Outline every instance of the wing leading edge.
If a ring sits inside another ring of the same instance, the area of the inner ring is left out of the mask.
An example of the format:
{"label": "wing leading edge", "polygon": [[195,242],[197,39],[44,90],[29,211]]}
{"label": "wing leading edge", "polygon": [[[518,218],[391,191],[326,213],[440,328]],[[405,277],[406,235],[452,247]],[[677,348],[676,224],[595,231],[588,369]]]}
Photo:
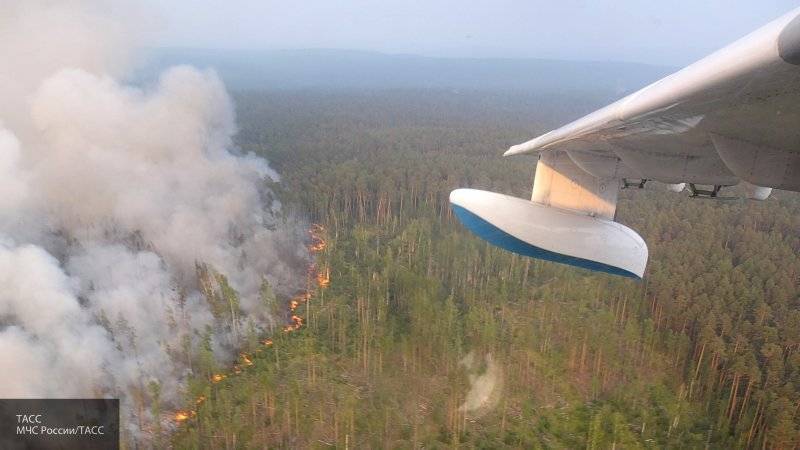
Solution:
{"label": "wing leading edge", "polygon": [[[800,33],[800,7],[715,53],[608,106],[555,130],[527,142],[511,147],[504,155],[514,155],[554,149],[566,150],[579,166],[581,155],[587,152],[619,159],[625,168],[641,177],[671,183],[688,182],[727,185],[743,180],[756,184],[790,190],[800,190]],[[768,172],[779,162],[785,169],[768,176]],[[751,163],[753,158],[765,160]]]}

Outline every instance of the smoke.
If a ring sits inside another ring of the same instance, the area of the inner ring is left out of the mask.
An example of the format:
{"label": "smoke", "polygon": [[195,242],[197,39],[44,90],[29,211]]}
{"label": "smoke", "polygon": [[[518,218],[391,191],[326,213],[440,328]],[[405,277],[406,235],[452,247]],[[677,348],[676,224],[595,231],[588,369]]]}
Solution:
{"label": "smoke", "polygon": [[473,419],[478,418],[494,408],[498,403],[501,397],[503,385],[502,368],[495,362],[491,353],[487,353],[482,361],[476,357],[474,352],[469,352],[460,362],[467,372],[470,384],[470,388],[460,409]]}
{"label": "smoke", "polygon": [[[194,370],[192,356],[209,329],[214,356],[223,361],[236,347],[245,324],[265,328],[272,324],[259,291],[266,279],[279,292],[289,293],[298,286],[298,266],[303,263],[302,226],[285,216],[266,184],[279,178],[262,158],[234,151],[231,139],[236,130],[232,103],[215,73],[182,66],[166,70],[154,85],[140,88],[118,82],[127,70],[136,29],[129,22],[137,12],[115,13],[121,5],[104,1],[30,1],[0,3],[0,138],[0,293],[0,397],[122,397],[127,424],[132,428],[133,402],[147,402],[146,387],[153,380],[161,385],[161,401],[177,406],[185,379]],[[240,294],[230,316],[222,317],[200,281],[213,291],[226,282]],[[205,273],[209,279],[198,281],[198,273]]]}

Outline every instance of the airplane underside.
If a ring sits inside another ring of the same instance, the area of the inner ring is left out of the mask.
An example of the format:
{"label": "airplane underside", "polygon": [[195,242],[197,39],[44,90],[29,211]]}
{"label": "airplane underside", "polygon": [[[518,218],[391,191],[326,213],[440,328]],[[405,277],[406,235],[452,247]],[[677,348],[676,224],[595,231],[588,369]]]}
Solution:
{"label": "airplane underside", "polygon": [[774,188],[800,191],[800,154],[752,144],[708,133],[703,140],[696,130],[687,130],[682,138],[687,145],[676,151],[668,146],[659,147],[659,140],[665,140],[664,135],[643,135],[638,141],[645,150],[629,147],[631,140],[625,140],[626,148],[606,141],[602,149],[584,149],[580,142],[570,144],[566,150],[547,150],[539,154],[531,201],[490,192],[465,189],[454,190],[450,198],[454,211],[463,224],[475,234],[497,246],[522,255],[633,278],[643,278],[648,255],[646,243],[634,230],[614,222],[618,192],[625,188],[643,188],[650,179],[667,184],[667,189],[677,192],[688,190],[691,197],[724,198],[723,188],[744,183],[746,197],[753,200],[766,200]]}
{"label": "airplane underside", "polygon": [[496,193],[469,189],[459,189],[451,193],[450,201],[456,215],[465,226],[478,236],[497,246],[522,255],[632,278],[643,278],[649,254],[645,242],[635,231],[614,221],[619,189],[642,188],[651,180],[667,183],[667,189],[677,192],[688,190],[691,197],[725,198],[722,188],[744,183],[746,197],[753,200],[765,200],[774,188],[800,191],[800,154],[760,148],[754,151],[750,145],[715,136],[707,144],[690,147],[683,153],[663,151],[658,153],[627,149],[616,152],[583,150],[549,150],[539,154],[531,201]]}
{"label": "airplane underside", "polygon": [[[657,134],[650,123],[647,130],[626,130],[625,136],[608,136],[603,142],[574,140],[559,148],[540,152],[530,201],[489,192],[464,189],[454,191],[449,197],[455,213],[467,228],[492,244],[522,255],[633,278],[643,278],[649,253],[645,242],[635,231],[615,222],[617,198],[620,189],[643,188],[649,180],[661,182],[672,192],[688,191],[691,197],[728,199],[723,188],[743,184],[746,198],[753,200],[766,200],[774,188],[800,192],[800,152],[748,142],[715,133],[702,127],[703,118],[694,118],[666,125],[661,121]],[[781,121],[800,123],[800,117],[786,115]],[[676,138],[682,145],[674,145]]]}
{"label": "airplane underside", "polygon": [[527,142],[511,147],[504,155],[535,153],[539,155],[530,201],[487,192],[464,189],[454,190],[449,198],[455,212],[467,228],[493,244],[524,255],[634,278],[643,277],[648,257],[647,246],[636,232],[615,222],[618,191],[622,188],[643,187],[650,179],[665,183],[668,190],[679,192],[688,189],[692,197],[724,198],[723,188],[743,183],[747,199],[767,200],[773,188],[800,192],[800,47],[800,7],[713,54],[602,109]]}

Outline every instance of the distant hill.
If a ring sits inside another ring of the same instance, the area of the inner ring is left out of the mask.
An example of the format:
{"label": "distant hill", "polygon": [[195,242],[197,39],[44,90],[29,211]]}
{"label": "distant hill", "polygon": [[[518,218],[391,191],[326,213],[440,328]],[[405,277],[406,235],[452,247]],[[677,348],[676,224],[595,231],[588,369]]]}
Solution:
{"label": "distant hill", "polygon": [[619,62],[585,62],[533,59],[440,58],[409,55],[394,55],[362,51],[338,50],[283,50],[279,51],[186,49],[173,48],[153,50],[135,78],[142,81],[150,80],[164,67],[177,64],[191,64],[202,68],[211,67],[216,69],[230,88],[236,90],[263,89],[403,89],[408,88],[492,90],[554,91],[603,91],[621,94],[635,90],[671,72],[674,68]]}

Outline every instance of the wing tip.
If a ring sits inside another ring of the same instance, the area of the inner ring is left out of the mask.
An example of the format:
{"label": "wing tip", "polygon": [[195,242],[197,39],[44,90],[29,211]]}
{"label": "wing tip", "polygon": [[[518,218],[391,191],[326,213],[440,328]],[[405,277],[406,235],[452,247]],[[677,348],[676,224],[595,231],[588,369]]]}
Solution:
{"label": "wing tip", "polygon": [[512,146],[502,155],[505,156],[509,156],[532,153],[543,150],[558,142],[559,134],[558,136],[557,130],[555,130],[520,144]]}
{"label": "wing tip", "polygon": [[540,148],[537,144],[538,138],[521,144],[511,146],[502,156],[510,156],[523,154],[530,153],[539,149]]}
{"label": "wing tip", "polygon": [[522,151],[519,147],[521,146],[519,145],[514,145],[516,146],[512,146],[506,151],[503,153],[503,157],[516,155],[522,152]]}

